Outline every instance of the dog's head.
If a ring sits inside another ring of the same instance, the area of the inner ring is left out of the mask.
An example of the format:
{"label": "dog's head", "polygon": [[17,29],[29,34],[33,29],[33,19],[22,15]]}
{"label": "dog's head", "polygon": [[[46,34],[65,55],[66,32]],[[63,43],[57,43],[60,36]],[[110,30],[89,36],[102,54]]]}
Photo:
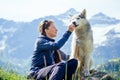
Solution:
{"label": "dog's head", "polygon": [[85,9],[81,12],[83,13],[79,13],[72,15],[74,16],[71,16],[70,22],[74,24],[76,27],[80,27],[89,23],[88,22],[86,19],[86,10]]}

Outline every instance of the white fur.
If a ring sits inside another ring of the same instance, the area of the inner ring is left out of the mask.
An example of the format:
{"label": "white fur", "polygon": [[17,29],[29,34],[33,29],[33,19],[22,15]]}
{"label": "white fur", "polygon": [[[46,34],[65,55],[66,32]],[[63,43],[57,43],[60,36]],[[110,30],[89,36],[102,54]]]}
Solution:
{"label": "white fur", "polygon": [[[72,48],[71,58],[75,58],[77,59],[79,63],[78,67],[79,71],[79,73],[82,73],[86,76],[90,75],[89,71],[93,63],[92,58],[92,54],[91,54],[93,50],[93,35],[90,24],[89,23],[86,18],[86,12],[85,10],[80,14],[76,14],[71,18],[71,22],[74,22],[72,21],[76,22],[77,26],[78,25],[75,29],[73,33],[71,48]],[[81,14],[84,18],[82,18],[78,19]]]}

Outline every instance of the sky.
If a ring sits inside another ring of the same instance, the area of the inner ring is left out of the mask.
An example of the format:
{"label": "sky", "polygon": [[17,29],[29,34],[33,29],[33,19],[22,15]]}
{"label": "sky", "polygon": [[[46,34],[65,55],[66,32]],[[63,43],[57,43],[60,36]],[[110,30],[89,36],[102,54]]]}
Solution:
{"label": "sky", "polygon": [[87,17],[90,18],[95,14],[101,12],[102,12],[107,15],[111,17],[116,17],[114,18],[120,19],[120,0],[0,0],[0,18],[3,18],[8,20],[21,21],[28,22],[41,17],[52,15],[58,15],[65,12],[71,8],[73,8],[78,11],[80,12],[84,9],[88,10],[87,11]]}

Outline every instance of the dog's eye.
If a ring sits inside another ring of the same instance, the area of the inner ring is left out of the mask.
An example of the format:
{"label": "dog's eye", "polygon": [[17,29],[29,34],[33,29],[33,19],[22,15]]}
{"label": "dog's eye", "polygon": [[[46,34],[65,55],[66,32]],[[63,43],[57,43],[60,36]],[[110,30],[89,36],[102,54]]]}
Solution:
{"label": "dog's eye", "polygon": [[78,21],[80,18],[77,18]]}
{"label": "dog's eye", "polygon": [[83,15],[79,15],[79,16],[81,19],[86,17]]}

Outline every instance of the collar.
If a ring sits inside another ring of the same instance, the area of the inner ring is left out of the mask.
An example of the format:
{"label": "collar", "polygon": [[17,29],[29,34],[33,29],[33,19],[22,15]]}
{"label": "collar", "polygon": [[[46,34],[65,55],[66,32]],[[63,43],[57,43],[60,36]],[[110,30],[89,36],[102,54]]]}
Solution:
{"label": "collar", "polygon": [[56,40],[46,37],[48,36],[42,35],[40,37],[48,40],[54,42]]}

